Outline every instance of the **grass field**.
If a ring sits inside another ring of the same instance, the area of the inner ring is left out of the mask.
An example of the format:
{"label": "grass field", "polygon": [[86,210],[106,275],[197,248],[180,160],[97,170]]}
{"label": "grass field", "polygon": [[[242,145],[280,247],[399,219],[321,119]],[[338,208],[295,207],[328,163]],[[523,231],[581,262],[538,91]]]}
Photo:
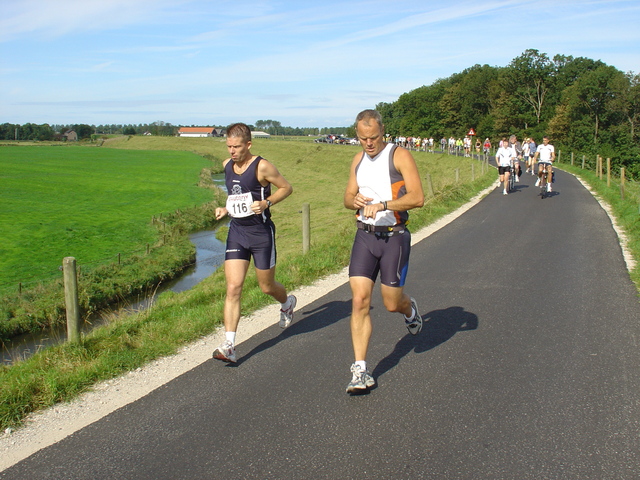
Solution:
{"label": "grass field", "polygon": [[147,243],[156,241],[157,231],[151,224],[151,217],[212,200],[212,192],[197,186],[201,169],[211,166],[211,161],[193,153],[181,151],[139,151],[73,147],[2,147],[0,159],[0,223],[3,227],[0,231],[0,290],[15,289],[19,282],[25,286],[60,276],[58,269],[64,256],[75,256],[79,265],[92,266],[112,260],[119,254],[128,255]]}

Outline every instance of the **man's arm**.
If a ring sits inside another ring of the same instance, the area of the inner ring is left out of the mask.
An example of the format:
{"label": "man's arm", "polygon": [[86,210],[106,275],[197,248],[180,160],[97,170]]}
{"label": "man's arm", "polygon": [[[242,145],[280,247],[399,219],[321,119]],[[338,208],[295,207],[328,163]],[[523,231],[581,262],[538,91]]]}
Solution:
{"label": "man's arm", "polygon": [[[270,195],[268,199],[272,204],[276,204],[284,200],[293,192],[293,188],[289,182],[282,175],[274,165],[265,159],[261,159],[257,171],[258,181],[265,186],[268,182],[277,187],[277,190]],[[252,206],[253,211],[257,214],[261,213],[268,208],[268,204],[265,198],[265,200],[254,202]]]}
{"label": "man's arm", "polygon": [[[224,207],[217,207],[215,211],[215,215],[217,221],[223,218],[224,216],[228,215],[228,212],[226,206]],[[227,163],[232,160],[230,158],[223,161],[223,171],[224,171],[227,164]]]}
{"label": "man's arm", "polygon": [[387,202],[387,209],[397,211],[404,211],[424,206],[424,194],[420,177],[416,162],[410,152],[405,148],[396,149],[393,160],[396,168],[401,174],[405,183],[406,194],[399,198]]}

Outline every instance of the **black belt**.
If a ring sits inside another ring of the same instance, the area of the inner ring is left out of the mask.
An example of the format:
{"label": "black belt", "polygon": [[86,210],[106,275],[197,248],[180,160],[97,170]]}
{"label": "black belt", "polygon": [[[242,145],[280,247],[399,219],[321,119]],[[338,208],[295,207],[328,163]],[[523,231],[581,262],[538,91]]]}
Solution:
{"label": "black belt", "polygon": [[357,220],[357,228],[363,230],[368,233],[382,233],[401,232],[406,229],[406,224],[399,224],[391,226],[387,226],[375,225],[367,224]]}

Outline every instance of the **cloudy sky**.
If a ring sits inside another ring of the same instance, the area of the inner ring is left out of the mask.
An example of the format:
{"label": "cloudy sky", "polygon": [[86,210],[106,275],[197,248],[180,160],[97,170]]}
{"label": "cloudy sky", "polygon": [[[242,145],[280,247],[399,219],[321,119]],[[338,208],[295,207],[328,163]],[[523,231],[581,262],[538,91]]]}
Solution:
{"label": "cloudy sky", "polygon": [[636,0],[541,0],[535,1],[513,0],[354,0],[348,1],[232,0],[0,0],[0,123],[101,124],[135,124],[161,121],[179,125],[225,125],[236,121],[279,120],[284,126],[317,127],[350,125],[360,110],[396,100],[401,94],[477,64],[504,66],[527,49],[536,49],[550,57],[560,54],[600,60],[621,70],[640,73],[640,2]]}

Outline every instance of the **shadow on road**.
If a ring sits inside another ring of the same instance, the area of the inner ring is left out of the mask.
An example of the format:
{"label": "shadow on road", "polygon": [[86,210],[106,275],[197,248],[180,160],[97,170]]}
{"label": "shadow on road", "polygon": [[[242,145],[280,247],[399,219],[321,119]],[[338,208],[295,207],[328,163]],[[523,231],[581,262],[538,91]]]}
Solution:
{"label": "shadow on road", "polygon": [[478,329],[478,315],[465,311],[463,307],[455,306],[444,309],[432,311],[422,316],[424,323],[421,333],[416,336],[407,333],[396,345],[392,352],[378,363],[373,372],[373,377],[377,378],[395,367],[403,357],[413,350],[417,353],[422,353],[432,349],[452,338],[457,332]]}
{"label": "shadow on road", "polygon": [[289,327],[278,335],[258,345],[245,355],[242,356],[234,366],[238,366],[255,355],[293,336],[310,332],[324,328],[345,318],[350,316],[351,312],[351,300],[347,301],[334,301],[321,305],[314,309],[308,311],[296,312],[297,315],[305,315],[305,317],[298,321],[294,321]]}

